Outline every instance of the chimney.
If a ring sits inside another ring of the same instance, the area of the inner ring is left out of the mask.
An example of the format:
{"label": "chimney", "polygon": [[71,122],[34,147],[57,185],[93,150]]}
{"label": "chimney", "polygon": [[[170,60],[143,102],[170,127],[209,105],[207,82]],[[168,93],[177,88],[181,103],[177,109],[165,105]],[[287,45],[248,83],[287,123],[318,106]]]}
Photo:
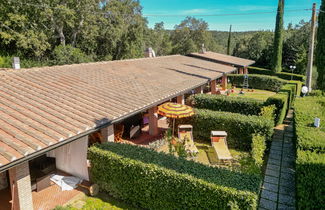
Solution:
{"label": "chimney", "polygon": [[150,57],[148,58],[156,57],[154,50],[150,47],[151,48],[147,48],[145,52],[145,57]]}
{"label": "chimney", "polygon": [[20,58],[18,57],[13,57],[12,65],[13,69],[20,69]]}
{"label": "chimney", "polygon": [[199,53],[204,54],[206,53],[206,49],[204,43],[203,43],[201,47],[201,52]]}

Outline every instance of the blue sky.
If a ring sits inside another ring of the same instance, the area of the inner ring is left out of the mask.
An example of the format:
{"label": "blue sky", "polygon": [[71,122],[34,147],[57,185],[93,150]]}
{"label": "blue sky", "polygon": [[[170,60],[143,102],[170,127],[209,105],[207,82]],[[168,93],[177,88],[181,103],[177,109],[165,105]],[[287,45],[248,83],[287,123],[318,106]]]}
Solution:
{"label": "blue sky", "polygon": [[[186,16],[196,15],[227,14],[235,14],[261,12],[270,12],[274,11],[273,13],[249,15],[214,16],[206,17],[195,17],[197,18],[201,18],[208,22],[210,30],[217,30],[225,31],[229,30],[229,25],[233,24],[233,31],[263,30],[273,30],[274,28],[278,0],[140,0],[140,2],[143,7],[143,12],[144,16],[148,15],[147,18],[149,23],[149,27],[153,27],[155,23],[163,21],[166,29],[173,29],[175,25],[180,23]],[[316,2],[318,10],[320,5],[321,0],[285,0],[285,26],[291,22],[294,24],[299,23],[300,19],[310,20],[311,15],[311,11],[304,11],[301,9],[307,9],[312,7],[312,3]],[[178,15],[176,16],[148,16],[150,15]]]}

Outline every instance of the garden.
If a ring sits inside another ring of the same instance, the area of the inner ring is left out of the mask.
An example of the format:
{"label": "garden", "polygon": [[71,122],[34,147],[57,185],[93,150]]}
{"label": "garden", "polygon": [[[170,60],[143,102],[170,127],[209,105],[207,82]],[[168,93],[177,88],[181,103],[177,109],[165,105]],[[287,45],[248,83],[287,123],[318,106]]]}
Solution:
{"label": "garden", "polygon": [[[192,125],[192,130],[195,146],[198,150],[197,154],[188,154],[182,145],[185,141],[178,140],[176,144],[170,144],[174,139],[170,129],[166,137],[148,148],[125,144],[108,143],[94,146],[89,151],[89,157],[92,164],[91,172],[93,180],[100,186],[102,191],[114,197],[140,208],[157,209],[167,209],[187,207],[191,209],[201,208],[226,209],[256,209],[258,204],[260,190],[264,168],[265,153],[272,138],[274,126],[282,124],[288,109],[292,106],[295,96],[300,93],[302,82],[285,80],[273,75],[249,75],[249,83],[255,92],[246,90],[244,94],[232,93],[228,96],[222,95],[199,94],[191,96],[187,101],[194,109],[195,113],[193,116],[176,120],[175,127],[179,125]],[[226,162],[219,160],[211,144],[211,130],[227,131],[227,145],[233,160]],[[244,75],[228,75],[233,86],[239,87],[243,84]],[[262,95],[267,92],[267,97]]]}

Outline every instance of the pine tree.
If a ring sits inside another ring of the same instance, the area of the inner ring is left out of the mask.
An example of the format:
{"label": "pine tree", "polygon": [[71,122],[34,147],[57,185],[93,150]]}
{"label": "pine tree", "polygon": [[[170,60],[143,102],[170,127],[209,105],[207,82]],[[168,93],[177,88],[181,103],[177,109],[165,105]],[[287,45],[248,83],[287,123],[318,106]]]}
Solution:
{"label": "pine tree", "polygon": [[284,0],[279,0],[278,5],[278,9],[276,19],[276,23],[274,37],[274,48],[272,60],[272,64],[271,64],[273,72],[281,72],[282,70],[282,60],[283,40],[283,24],[284,4]]}
{"label": "pine tree", "polygon": [[325,91],[325,0],[322,0],[322,2],[318,19],[318,25],[317,38],[316,57],[316,63],[318,74],[317,85],[318,89],[323,89],[321,90]]}
{"label": "pine tree", "polygon": [[230,25],[230,27],[228,39],[227,51],[227,55],[230,55],[230,51],[231,39],[231,33],[232,25]]}

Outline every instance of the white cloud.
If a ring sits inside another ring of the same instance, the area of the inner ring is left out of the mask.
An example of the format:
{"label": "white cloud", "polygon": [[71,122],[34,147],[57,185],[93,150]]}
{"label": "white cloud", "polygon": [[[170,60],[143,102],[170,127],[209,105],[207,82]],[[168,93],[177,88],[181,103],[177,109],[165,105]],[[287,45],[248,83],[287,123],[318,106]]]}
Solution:
{"label": "white cloud", "polygon": [[212,14],[213,12],[217,12],[221,10],[219,9],[201,9],[198,8],[196,9],[185,10],[178,12],[182,15],[191,15],[206,14]]}

